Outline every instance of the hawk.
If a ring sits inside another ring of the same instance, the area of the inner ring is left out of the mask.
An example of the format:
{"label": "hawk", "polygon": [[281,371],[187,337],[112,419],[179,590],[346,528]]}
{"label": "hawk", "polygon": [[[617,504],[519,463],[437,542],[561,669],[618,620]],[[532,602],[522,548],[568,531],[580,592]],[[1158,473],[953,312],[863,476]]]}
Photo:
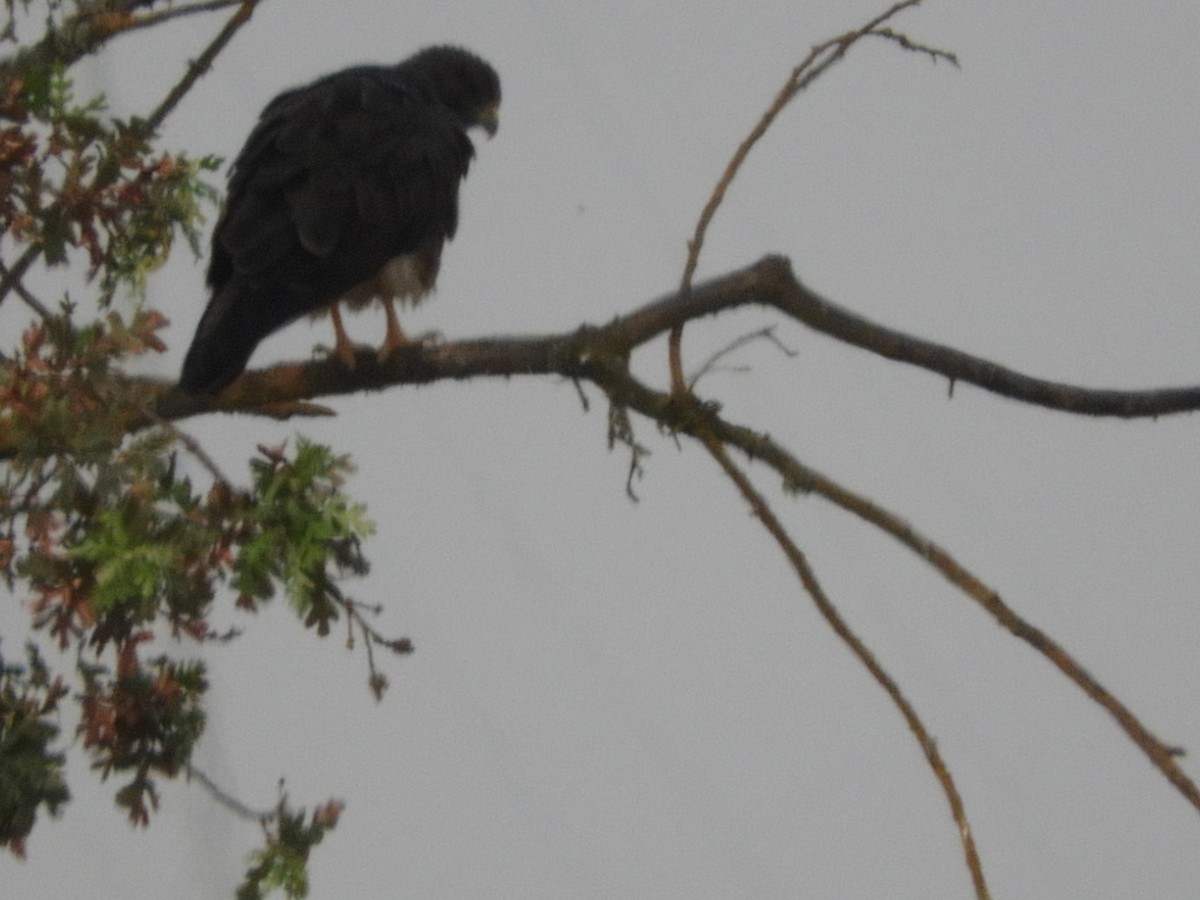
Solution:
{"label": "hawk", "polygon": [[212,294],[184,362],[179,387],[193,394],[216,394],[242,372],[259,341],[302,315],[330,313],[336,333],[335,355],[352,367],[355,351],[343,328],[338,303],[357,309],[379,298],[387,316],[387,331],[380,353],[382,358],[407,341],[395,315],[395,300],[416,303],[434,287],[444,242],[454,237],[458,220],[458,191],[475,151],[466,131],[477,125],[493,136],[498,124],[500,81],[491,65],[460,47],[439,46],[424,49],[396,66],[363,66],[343,70],[282,94],[267,105],[231,169],[225,207],[215,227],[207,279]]}

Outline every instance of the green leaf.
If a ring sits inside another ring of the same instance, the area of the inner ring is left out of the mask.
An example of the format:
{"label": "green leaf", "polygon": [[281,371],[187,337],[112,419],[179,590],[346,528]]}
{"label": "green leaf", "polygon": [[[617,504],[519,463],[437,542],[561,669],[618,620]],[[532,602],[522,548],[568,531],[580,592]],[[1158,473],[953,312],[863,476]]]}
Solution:
{"label": "green leaf", "polygon": [[41,807],[57,816],[60,806],[70,800],[64,774],[64,755],[51,750],[51,745],[58,736],[59,728],[51,719],[61,692],[57,686],[50,683],[46,669],[35,649],[29,646],[29,668],[6,666],[0,657],[0,846],[9,847],[16,855],[23,855],[24,841],[31,831]]}

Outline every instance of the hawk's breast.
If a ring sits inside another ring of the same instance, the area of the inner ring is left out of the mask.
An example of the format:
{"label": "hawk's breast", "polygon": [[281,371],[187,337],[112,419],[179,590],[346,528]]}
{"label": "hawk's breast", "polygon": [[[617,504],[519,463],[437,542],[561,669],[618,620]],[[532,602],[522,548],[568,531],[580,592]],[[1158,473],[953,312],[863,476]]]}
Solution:
{"label": "hawk's breast", "polygon": [[[352,309],[362,309],[374,300],[394,300],[414,306],[433,289],[439,268],[442,245],[440,241],[433,245],[429,245],[416,252],[398,255],[389,260],[370,278],[358,283],[339,297],[337,302],[343,302]],[[328,307],[314,313],[314,317],[327,314]]]}

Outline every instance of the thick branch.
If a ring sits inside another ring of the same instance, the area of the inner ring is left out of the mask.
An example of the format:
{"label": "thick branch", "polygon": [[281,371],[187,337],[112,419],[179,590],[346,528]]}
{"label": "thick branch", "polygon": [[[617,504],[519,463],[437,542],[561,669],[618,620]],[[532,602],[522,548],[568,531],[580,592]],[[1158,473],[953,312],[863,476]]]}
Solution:
{"label": "thick branch", "polygon": [[[216,399],[189,396],[163,380],[127,379],[132,401],[125,407],[123,429],[131,433],[161,420],[171,421],[214,410],[283,416],[320,411],[307,400],[399,386],[486,376],[557,375],[573,379],[591,379],[600,360],[626,361],[632,351],[682,323],[746,306],[768,306],[820,332],[890,359],[915,365],[957,381],[967,381],[989,391],[1035,405],[1092,416],[1153,417],[1200,408],[1200,386],[1142,391],[1098,390],[1032,378],[989,361],[875,324],[817,295],[796,280],[785,257],[770,256],[749,267],[695,286],[685,295],[673,293],[603,326],[583,326],[576,331],[545,336],[480,339],[437,345],[410,345],[380,363],[373,349],[359,349],[353,370],[332,359],[278,364],[267,369],[247,372]],[[0,433],[0,460],[14,457],[19,449],[11,432]]]}
{"label": "thick branch", "polygon": [[786,258],[771,255],[750,268],[721,277],[696,288],[682,302],[678,294],[670,295],[632,314],[624,322],[637,344],[666,331],[676,323],[751,304],[770,306],[813,329],[887,358],[924,368],[955,381],[966,381],[993,393],[1056,410],[1094,416],[1151,417],[1200,409],[1200,386],[1134,391],[1095,389],[1034,378],[979,357],[882,326],[833,303],[801,284],[795,277]]}

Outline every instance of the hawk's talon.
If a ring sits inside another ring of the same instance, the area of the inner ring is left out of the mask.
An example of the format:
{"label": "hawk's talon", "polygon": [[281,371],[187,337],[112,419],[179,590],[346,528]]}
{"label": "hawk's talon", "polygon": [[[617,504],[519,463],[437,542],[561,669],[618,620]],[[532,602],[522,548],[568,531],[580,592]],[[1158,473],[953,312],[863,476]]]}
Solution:
{"label": "hawk's talon", "polygon": [[409,345],[409,341],[406,340],[399,343],[386,342],[378,348],[376,358],[379,363],[385,363],[391,356],[394,351],[399,350]]}
{"label": "hawk's talon", "polygon": [[436,349],[444,346],[447,342],[445,334],[438,330],[431,330],[423,333],[416,338],[416,342],[427,348]]}
{"label": "hawk's talon", "polygon": [[385,341],[377,352],[377,359],[379,363],[384,363],[392,356],[393,352],[414,346],[421,350],[435,350],[445,345],[446,341],[444,336],[440,331],[432,330],[423,333],[414,338],[405,337],[399,342]]}
{"label": "hawk's talon", "polygon": [[322,344],[315,345],[313,349],[314,355],[329,358],[335,358],[349,370],[353,371],[356,367],[357,361],[357,355],[360,349],[370,349],[363,345],[357,345],[348,341],[344,344],[336,345],[332,347]]}

